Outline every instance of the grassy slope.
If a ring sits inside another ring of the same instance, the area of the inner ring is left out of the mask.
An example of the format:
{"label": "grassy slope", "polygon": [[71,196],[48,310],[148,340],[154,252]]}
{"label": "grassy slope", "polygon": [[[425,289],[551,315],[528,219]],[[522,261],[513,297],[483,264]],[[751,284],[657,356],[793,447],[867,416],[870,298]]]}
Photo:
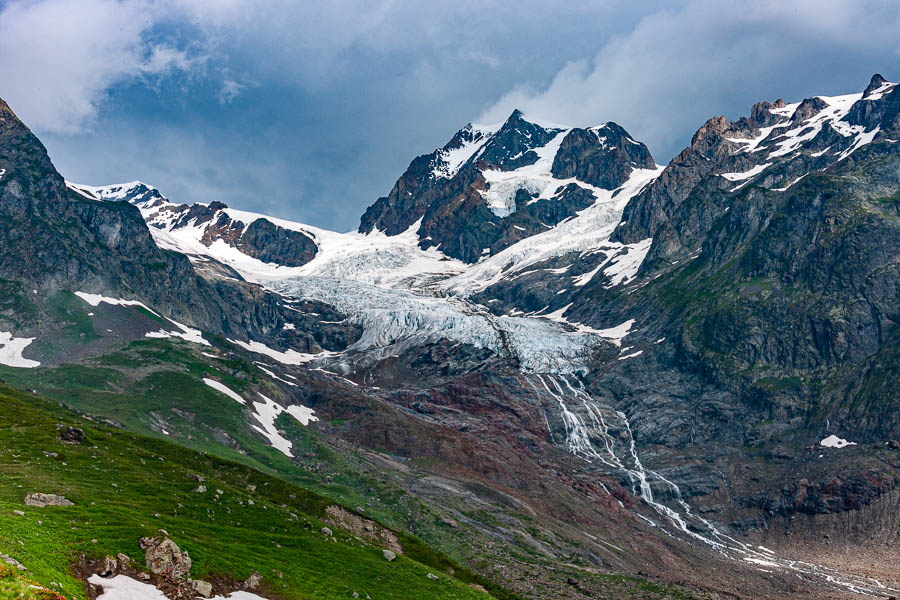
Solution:
{"label": "grassy slope", "polygon": [[[271,589],[284,598],[347,598],[355,591],[377,598],[472,598],[485,596],[445,574],[437,582],[426,578],[426,572],[438,570],[405,557],[388,564],[379,549],[336,531],[337,543],[320,534],[322,511],[330,502],[320,496],[232,462],[197,453],[170,442],[85,424],[59,408],[4,385],[0,390],[0,550],[17,558],[29,568],[28,575],[45,585],[58,581],[65,595],[84,597],[83,584],[74,577],[70,565],[79,554],[95,557],[122,552],[140,560],[139,538],[165,529],[194,559],[193,576],[200,578],[212,575],[242,580],[258,569]],[[26,492],[60,493],[75,502],[76,506],[35,508],[22,505]],[[78,447],[60,444],[57,426],[72,424],[84,427],[88,442]],[[407,553],[432,564],[447,560],[411,542]],[[208,493],[191,492],[197,483],[188,477],[198,472],[207,478]],[[257,492],[247,491],[251,483],[257,485]],[[16,515],[13,510],[24,510],[25,516]]]}
{"label": "grassy slope", "polygon": [[[284,415],[276,422],[294,444],[294,454],[303,457],[302,464],[296,465],[251,430],[243,413],[244,407],[204,384],[203,377],[216,379],[238,393],[243,393],[248,385],[264,386],[268,379],[259,369],[244,361],[225,358],[217,359],[201,355],[203,348],[174,340],[146,340],[132,343],[122,350],[99,358],[89,365],[73,364],[33,369],[17,369],[0,366],[0,377],[20,389],[32,389],[81,413],[114,420],[129,430],[160,439],[170,439],[191,448],[243,464],[319,493],[349,506],[367,506],[367,513],[382,521],[397,526],[405,525],[397,516],[418,512],[403,491],[361,471],[360,461],[331,451],[319,439],[315,429],[301,426],[289,416]],[[247,454],[223,445],[213,437],[212,427],[227,432]],[[165,417],[169,438],[155,428],[151,413]]]}
{"label": "grassy slope", "polygon": [[[502,559],[478,530],[450,530],[442,520],[449,516],[445,510],[406,492],[407,481],[385,472],[358,454],[360,450],[338,443],[336,447],[329,435],[332,426],[343,426],[338,421],[305,427],[283,414],[276,424],[294,444],[294,462],[269,446],[250,429],[244,407],[202,383],[204,376],[216,379],[249,400],[259,391],[280,398],[271,378],[249,362],[225,340],[215,335],[206,336],[218,350],[170,339],[143,340],[127,343],[123,338],[136,333],[134,321],[146,321],[146,315],[132,307],[91,307],[71,294],[61,293],[52,298],[53,320],[59,326],[36,342],[52,346],[98,340],[92,358],[76,358],[74,363],[34,369],[14,369],[0,366],[0,376],[20,389],[31,389],[76,411],[100,420],[109,419],[131,432],[176,443],[201,452],[253,468],[350,507],[364,506],[366,514],[393,528],[413,533],[424,542],[405,536],[404,545],[426,563],[466,581],[481,584],[498,598],[511,597],[508,591],[457,565],[467,563],[481,572],[494,572],[495,563]],[[569,569],[532,552],[525,543],[508,547],[511,557],[527,566],[525,572],[540,568],[546,576],[564,581],[568,576],[589,577],[610,597],[667,597],[673,589],[652,590],[654,583]],[[242,453],[215,438],[213,428],[239,443]],[[523,575],[518,588],[532,590],[522,582],[532,579],[538,589],[544,584],[538,575]],[[462,505],[456,509],[478,522],[481,516]],[[51,352],[53,356],[65,357],[67,353]],[[217,359],[209,354],[221,353]]]}
{"label": "grassy slope", "polygon": [[[321,437],[321,424],[305,428],[285,414],[276,423],[294,444],[295,463],[265,444],[261,438],[251,432],[240,405],[202,383],[202,377],[211,377],[252,399],[251,389],[265,389],[271,380],[255,366],[233,355],[215,359],[200,353],[213,350],[174,340],[142,340],[83,363],[33,369],[13,369],[0,366],[0,376],[21,389],[31,389],[83,414],[113,419],[129,430],[158,440],[171,441],[279,478],[348,506],[364,506],[366,514],[398,530],[412,531],[428,545],[405,535],[404,546],[414,551],[421,560],[464,581],[482,584],[497,598],[512,597],[508,591],[457,565],[465,562],[486,573],[497,558],[477,550],[483,540],[454,535],[441,520],[447,516],[406,492],[402,483],[374,470],[349,447],[336,452]],[[582,571],[560,574],[540,556],[519,556],[524,563],[542,564],[563,580],[570,575],[593,578],[612,597],[682,597],[679,591],[641,580],[608,575],[589,575]],[[214,440],[207,425],[226,431],[247,453],[243,454]],[[155,429],[151,413],[164,416],[169,437]],[[527,554],[528,546],[524,544],[518,549]],[[180,415],[193,415],[191,421]],[[214,344],[223,345],[212,336]]]}

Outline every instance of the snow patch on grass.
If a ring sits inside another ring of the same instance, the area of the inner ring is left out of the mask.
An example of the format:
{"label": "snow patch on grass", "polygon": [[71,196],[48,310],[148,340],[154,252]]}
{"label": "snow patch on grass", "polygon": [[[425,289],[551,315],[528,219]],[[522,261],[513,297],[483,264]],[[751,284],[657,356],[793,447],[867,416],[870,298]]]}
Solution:
{"label": "snow patch on grass", "polygon": [[0,331],[0,364],[13,367],[26,368],[34,368],[40,366],[40,362],[24,358],[22,355],[23,351],[33,342],[35,338],[19,338],[13,337],[11,333]]}
{"label": "snow patch on grass", "polygon": [[208,341],[203,338],[201,331],[194,329],[172,320],[167,319],[181,331],[167,331],[160,329],[159,331],[146,333],[144,337],[161,339],[174,338],[179,338],[192,343],[209,346],[211,345]]}
{"label": "snow patch on grass", "polygon": [[[99,586],[103,589],[103,593],[96,600],[168,600],[164,594],[152,584],[141,582],[125,575],[117,575],[111,578],[103,578],[96,574],[87,579],[89,583]],[[266,600],[262,597],[240,589],[226,596],[217,595],[210,600]]]}
{"label": "snow patch on grass", "polygon": [[311,421],[318,421],[318,418],[313,415],[314,411],[307,407],[300,405],[295,405],[285,408],[263,394],[258,394],[264,402],[253,402],[255,412],[254,416],[261,425],[252,427],[267,438],[270,444],[289,458],[293,457],[291,451],[292,443],[284,437],[275,425],[275,421],[285,411],[306,427]]}
{"label": "snow patch on grass", "polygon": [[107,579],[94,574],[87,581],[92,584],[103,587],[103,592],[96,600],[168,600],[165,595],[153,585],[141,582],[125,575],[118,575]]}
{"label": "snow patch on grass", "polygon": [[179,338],[185,341],[202,345],[210,346],[211,344],[203,338],[202,332],[175,321],[163,317],[148,307],[142,302],[135,300],[129,300],[107,297],[97,294],[93,294],[77,291],[73,293],[91,306],[96,307],[103,303],[115,306],[134,306],[142,308],[158,318],[167,320],[176,327],[178,331],[167,331],[163,329],[146,333],[144,337],[158,339]]}
{"label": "snow patch on grass", "polygon": [[317,359],[325,358],[336,353],[326,351],[314,354],[308,353],[301,353],[291,349],[282,352],[271,348],[260,342],[254,341],[247,342],[230,339],[228,341],[256,353],[266,355],[283,364],[292,365],[301,365]]}
{"label": "snow patch on grass", "polygon": [[245,400],[238,394],[219,382],[208,378],[203,378],[203,382],[208,386],[216,390],[243,405],[245,404]]}
{"label": "snow patch on grass", "polygon": [[93,294],[76,291],[74,294],[92,306],[97,307],[102,303],[118,306],[138,306],[159,317],[162,318],[159,314],[152,310],[143,303],[136,300],[128,300],[102,296],[99,294]]}

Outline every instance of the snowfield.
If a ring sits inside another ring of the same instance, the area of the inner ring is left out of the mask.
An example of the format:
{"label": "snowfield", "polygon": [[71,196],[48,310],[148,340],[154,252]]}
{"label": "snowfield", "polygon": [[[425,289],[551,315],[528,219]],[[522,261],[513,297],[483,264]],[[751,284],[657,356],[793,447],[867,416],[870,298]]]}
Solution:
{"label": "snowfield", "polygon": [[[556,180],[555,186],[573,183],[591,190],[596,199],[595,203],[571,218],[544,232],[525,238],[492,256],[471,266],[464,272],[441,283],[440,287],[449,294],[468,296],[480,292],[502,280],[511,278],[526,269],[544,261],[570,253],[605,252],[607,260],[597,268],[614,279],[614,283],[626,283],[635,275],[649,248],[649,240],[627,245],[607,241],[618,224],[627,202],[657,177],[664,167],[653,170],[635,169],[628,181],[616,190],[603,190],[575,180]],[[590,278],[575,276],[574,285],[586,285]]]}
{"label": "snowfield", "polygon": [[531,202],[541,199],[550,199],[558,189],[564,185],[566,180],[557,179],[551,175],[552,164],[563,140],[570,130],[564,130],[556,135],[549,143],[542,147],[534,149],[539,158],[535,163],[511,171],[495,170],[486,170],[482,172],[489,189],[480,192],[492,213],[501,218],[507,217],[516,210],[515,197],[518,190],[525,189],[530,193],[539,195]]}
{"label": "snowfield", "polygon": [[247,402],[239,395],[219,382],[218,382],[209,378],[203,378],[203,382],[208,386],[216,390],[234,400],[240,404],[244,405]]}

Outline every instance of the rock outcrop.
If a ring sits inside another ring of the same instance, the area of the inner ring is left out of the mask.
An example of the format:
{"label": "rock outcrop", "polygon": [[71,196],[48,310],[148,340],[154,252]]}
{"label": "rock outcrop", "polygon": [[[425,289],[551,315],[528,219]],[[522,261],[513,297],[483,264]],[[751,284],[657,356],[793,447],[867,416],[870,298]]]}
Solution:
{"label": "rock outcrop", "polygon": [[167,537],[155,538],[145,537],[140,540],[140,547],[145,551],[145,563],[150,572],[170,582],[181,582],[189,576],[192,565],[192,561],[187,551],[182,551],[174,541]]}
{"label": "rock outcrop", "polygon": [[74,503],[63,496],[54,494],[37,493],[30,493],[25,496],[24,503],[29,506],[39,507],[54,506],[74,506]]}

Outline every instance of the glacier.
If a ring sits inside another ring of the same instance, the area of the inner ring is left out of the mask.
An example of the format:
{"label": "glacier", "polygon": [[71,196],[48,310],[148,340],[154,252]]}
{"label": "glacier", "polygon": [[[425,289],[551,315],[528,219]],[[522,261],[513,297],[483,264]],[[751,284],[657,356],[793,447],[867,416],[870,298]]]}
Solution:
{"label": "glacier", "polygon": [[370,352],[379,357],[397,354],[408,348],[445,339],[489,350],[499,356],[516,360],[524,371],[536,372],[571,373],[587,370],[592,351],[604,343],[615,343],[622,334],[621,327],[613,327],[609,331],[580,329],[577,325],[534,316],[518,317],[493,315],[484,307],[459,297],[426,295],[405,289],[387,289],[366,283],[334,278],[309,276],[284,279],[269,283],[269,287],[283,296],[297,300],[312,299],[332,305],[347,316],[350,321],[363,327],[363,335],[345,352]]}

